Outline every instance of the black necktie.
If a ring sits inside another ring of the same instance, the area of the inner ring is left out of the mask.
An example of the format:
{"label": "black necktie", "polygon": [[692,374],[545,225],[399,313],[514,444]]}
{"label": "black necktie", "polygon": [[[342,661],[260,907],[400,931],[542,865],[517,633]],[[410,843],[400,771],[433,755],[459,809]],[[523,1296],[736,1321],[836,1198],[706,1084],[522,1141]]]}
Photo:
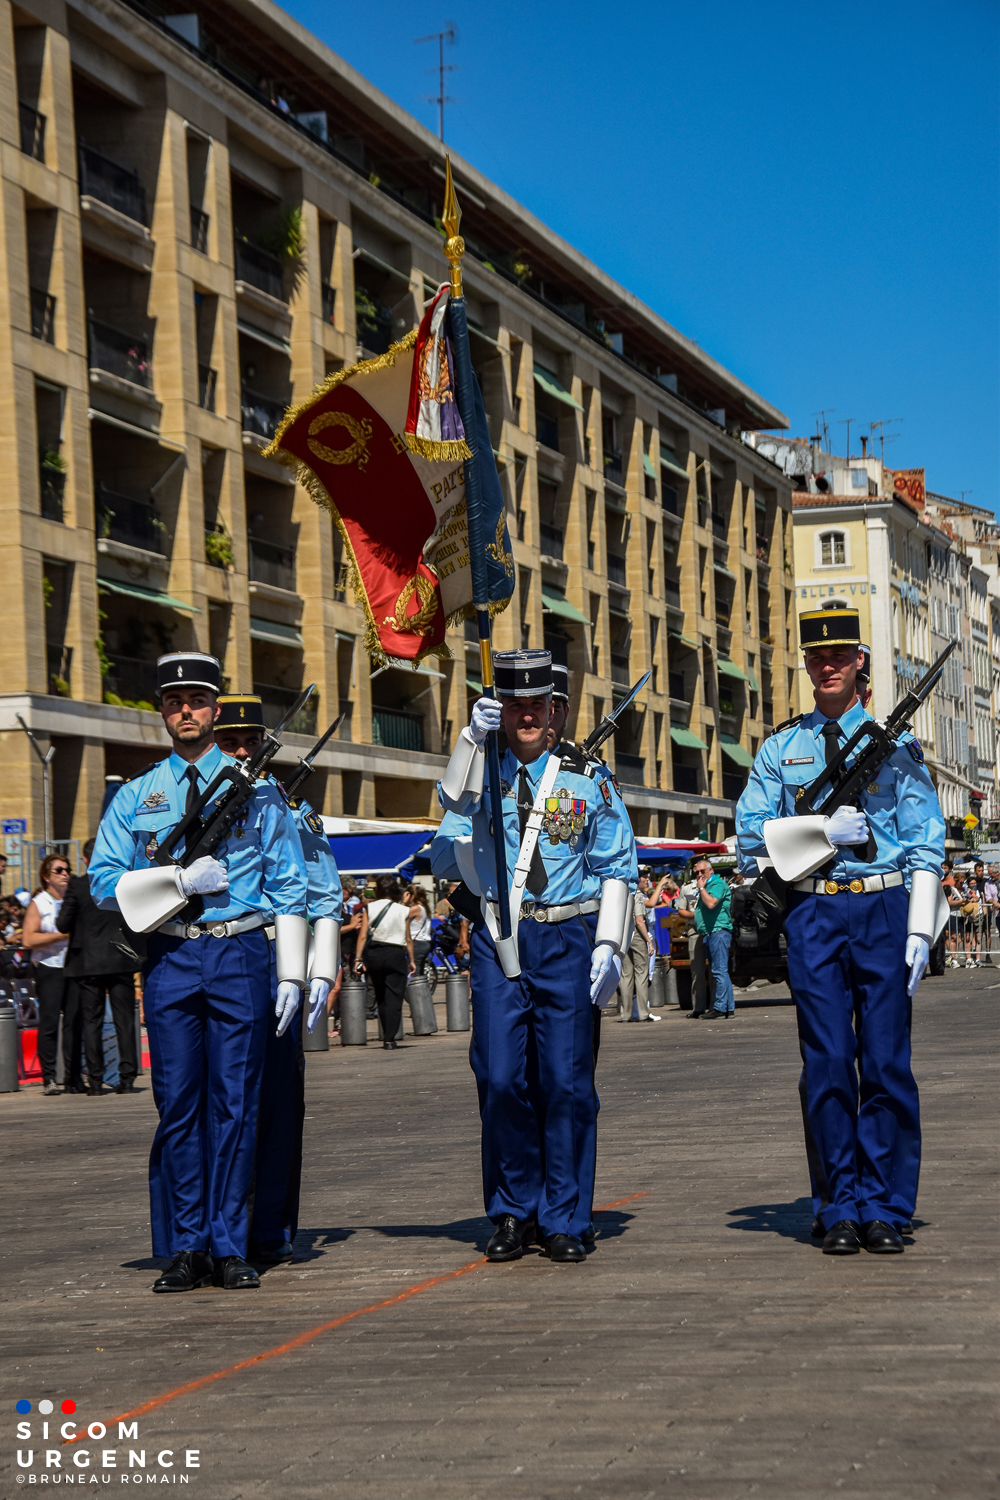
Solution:
{"label": "black necktie", "polygon": [[190,764],[185,773],[189,783],[185,806],[185,815],[192,810],[199,796],[199,789],[198,784],[199,778],[196,766]]}
{"label": "black necktie", "polygon": [[[516,803],[518,811],[520,841],[523,845],[529,817],[533,806],[534,798],[525,766],[521,766],[518,774]],[[547,878],[540,850],[536,840],[526,884],[526,888],[531,895],[537,899],[544,893],[547,883]]]}
{"label": "black necktie", "polygon": [[828,765],[834,760],[840,749],[840,730],[839,723],[834,720],[827,720],[821,729],[825,739],[825,764]]}

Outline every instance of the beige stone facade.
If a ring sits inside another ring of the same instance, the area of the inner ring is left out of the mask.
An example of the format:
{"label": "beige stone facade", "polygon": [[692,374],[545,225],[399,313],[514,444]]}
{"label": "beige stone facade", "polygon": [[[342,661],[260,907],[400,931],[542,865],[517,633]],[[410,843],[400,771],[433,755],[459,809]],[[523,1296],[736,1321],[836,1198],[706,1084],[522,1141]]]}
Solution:
{"label": "beige stone facade", "polygon": [[[475,695],[479,654],[460,629],[448,635],[453,658],[426,672],[373,671],[329,516],[261,452],[287,403],[305,397],[324,374],[380,349],[414,325],[446,270],[435,220],[443,192],[441,144],[281,12],[251,0],[160,20],[119,0],[1,2],[0,7],[0,293],[0,427],[7,572],[0,657],[0,816],[27,818],[31,837],[42,837],[41,772],[15,715],[55,748],[53,836],[85,838],[96,827],[106,775],[130,775],[161,755],[167,743],[152,703],[152,663],[162,649],[196,647],[218,654],[232,690],[261,692],[272,720],[312,680],[317,733],[343,709],[342,731],[323,753],[309,796],[329,814],[437,817],[434,785]],[[507,501],[517,574],[515,596],[496,626],[496,646],[548,644],[571,668],[573,737],[583,738],[632,680],[653,671],[640,705],[607,745],[638,831],[663,836],[732,832],[733,803],[762,736],[796,709],[790,480],[743,438],[750,429],[785,426],[783,415],[468,166],[456,160],[473,349]],[[311,743],[311,717],[288,740],[289,757]]]}

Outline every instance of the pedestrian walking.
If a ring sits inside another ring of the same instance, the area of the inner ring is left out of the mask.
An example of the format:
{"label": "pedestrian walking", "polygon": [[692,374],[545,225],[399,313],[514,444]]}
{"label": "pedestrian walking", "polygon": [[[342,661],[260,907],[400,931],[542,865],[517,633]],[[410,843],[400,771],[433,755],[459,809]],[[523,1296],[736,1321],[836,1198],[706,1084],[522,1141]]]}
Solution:
{"label": "pedestrian walking", "polygon": [[[651,1015],[648,1004],[649,982],[649,959],[655,955],[655,948],[647,926],[647,901],[650,885],[648,870],[639,873],[637,890],[633,899],[634,911],[634,928],[631,941],[622,958],[622,975],[618,990],[619,1022],[639,1021],[644,1022],[662,1019]],[[633,999],[636,1014],[633,1018]]]}
{"label": "pedestrian walking", "polygon": [[398,879],[391,874],[379,874],[375,881],[376,896],[363,913],[355,963],[356,971],[366,970],[372,979],[378,1016],[381,1025],[384,1050],[396,1050],[407,978],[416,972],[410,924],[410,909],[404,904]]}
{"label": "pedestrian walking", "polygon": [[[33,958],[38,1017],[37,1050],[43,1077],[43,1094],[54,1098],[62,1093],[86,1093],[81,1061],[82,1023],[78,991],[65,971],[68,940],[55,924],[69,883],[70,871],[65,856],[51,854],[42,859],[39,875],[39,885],[32,895],[24,915],[21,943]],[[58,1039],[60,1020],[62,1024],[62,1045],[64,1072],[64,1091],[56,1083]]]}

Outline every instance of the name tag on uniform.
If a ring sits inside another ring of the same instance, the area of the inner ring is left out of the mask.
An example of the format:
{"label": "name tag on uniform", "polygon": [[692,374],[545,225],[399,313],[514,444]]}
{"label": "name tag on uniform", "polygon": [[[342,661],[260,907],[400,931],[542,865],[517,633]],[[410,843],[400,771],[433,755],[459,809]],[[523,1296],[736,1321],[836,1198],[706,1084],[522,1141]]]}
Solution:
{"label": "name tag on uniform", "polygon": [[783,759],[780,763],[785,766],[810,765],[814,763],[814,757],[811,756],[807,757],[802,757]]}

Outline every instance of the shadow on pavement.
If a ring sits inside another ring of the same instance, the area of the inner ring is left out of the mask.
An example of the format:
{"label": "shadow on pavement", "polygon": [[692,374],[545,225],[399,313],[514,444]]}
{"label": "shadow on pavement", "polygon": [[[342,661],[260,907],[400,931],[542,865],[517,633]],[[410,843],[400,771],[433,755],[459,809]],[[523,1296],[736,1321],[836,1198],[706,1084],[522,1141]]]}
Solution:
{"label": "shadow on pavement", "polygon": [[485,1245],[491,1234],[493,1226],[484,1215],[443,1224],[382,1225],[368,1226],[374,1232],[389,1238],[414,1238],[447,1239],[475,1246]]}
{"label": "shadow on pavement", "polygon": [[788,1203],[754,1205],[730,1210],[729,1215],[737,1221],[727,1225],[729,1229],[774,1233],[797,1241],[804,1244],[811,1244],[812,1202],[810,1198],[803,1197]]}
{"label": "shadow on pavement", "polygon": [[298,1229],[294,1242],[294,1262],[297,1264],[321,1258],[325,1249],[346,1241],[356,1232],[353,1228]]}
{"label": "shadow on pavement", "polygon": [[600,1239],[605,1240],[617,1238],[626,1233],[629,1226],[636,1215],[615,1210],[602,1211],[594,1212],[594,1223]]}

